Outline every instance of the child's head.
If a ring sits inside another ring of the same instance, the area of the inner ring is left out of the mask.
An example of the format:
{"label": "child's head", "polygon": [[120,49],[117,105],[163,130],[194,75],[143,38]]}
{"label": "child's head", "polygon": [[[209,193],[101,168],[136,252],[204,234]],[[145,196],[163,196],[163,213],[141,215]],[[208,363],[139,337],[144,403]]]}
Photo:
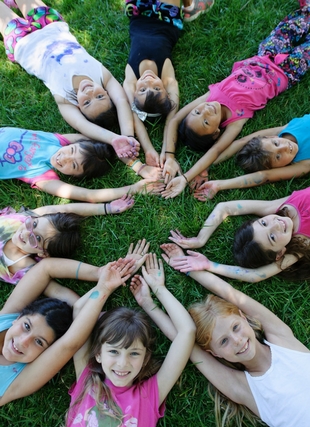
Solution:
{"label": "child's head", "polygon": [[233,249],[234,256],[236,261],[240,266],[248,268],[257,268],[271,263],[281,259],[285,252],[292,238],[293,230],[293,223],[286,211],[277,213],[280,215],[269,215],[258,219],[245,222],[237,231],[235,235]]}
{"label": "child's head", "polygon": [[116,386],[130,386],[134,382],[138,382],[147,377],[149,373],[149,364],[151,356],[153,340],[153,334],[148,319],[145,314],[125,307],[120,307],[106,312],[99,320],[96,325],[92,335],[89,364],[94,371],[102,375],[102,378],[107,378]]}
{"label": "child's head", "polygon": [[207,152],[214,144],[221,134],[220,126],[221,120],[221,105],[215,101],[213,102],[203,102],[193,109],[182,121],[178,130],[180,138],[185,145],[196,151],[203,152]]}
{"label": "child's head", "polygon": [[12,326],[8,330],[5,337],[2,353],[7,360],[14,362],[30,363],[34,360],[56,340],[62,336],[68,329],[72,322],[72,308],[66,303],[57,299],[48,298],[46,299],[38,300],[25,307],[21,312],[18,318],[14,321]]}
{"label": "child's head", "polygon": [[78,142],[62,147],[51,157],[50,162],[53,168],[66,175],[74,176],[76,178],[80,178],[84,177],[89,178],[96,178],[105,175],[109,170],[114,157],[114,151],[110,145],[100,142],[91,140],[81,139]]}
{"label": "child's head", "polygon": [[[256,338],[261,339],[261,334],[262,328],[260,323],[244,315],[237,306],[218,297],[210,294],[203,302],[199,302],[194,304],[190,307],[189,312],[193,319],[196,325],[196,342],[204,351],[208,351],[214,356],[229,362],[235,364],[238,369],[247,361],[254,357],[256,350]],[[256,330],[258,334],[256,337]]]}
{"label": "child's head", "polygon": [[79,108],[82,114],[90,121],[104,128],[111,128],[117,120],[116,109],[108,93],[105,89],[102,84],[98,84],[89,79],[85,79],[80,82],[77,94],[76,93],[70,95],[77,100]]}
{"label": "child's head", "polygon": [[237,163],[245,172],[250,173],[262,170],[264,170],[287,166],[293,161],[298,151],[298,145],[289,139],[276,136],[265,137],[259,136],[253,138],[237,153],[236,158]]}
{"label": "child's head", "polygon": [[36,216],[27,216],[24,223],[19,227],[12,237],[12,241],[22,252],[30,254],[36,254],[41,257],[48,257],[46,256],[65,258],[72,258],[72,254],[80,245],[80,235],[79,226],[84,217],[73,213],[54,213],[52,214],[46,214],[40,217]]}
{"label": "child's head", "polygon": [[157,75],[151,71],[147,69],[142,75],[136,82],[136,90],[134,94],[134,110],[138,113],[149,113],[149,117],[155,116],[153,115],[159,116],[166,117],[169,113],[175,106],[170,99],[161,79]]}

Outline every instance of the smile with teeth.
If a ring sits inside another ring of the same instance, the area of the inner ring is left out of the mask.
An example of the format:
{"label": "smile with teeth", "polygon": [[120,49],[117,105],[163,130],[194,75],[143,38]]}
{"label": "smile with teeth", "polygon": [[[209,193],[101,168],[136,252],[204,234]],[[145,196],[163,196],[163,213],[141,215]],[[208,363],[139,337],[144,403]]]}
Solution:
{"label": "smile with teeth", "polygon": [[249,346],[249,341],[247,341],[245,345],[237,354],[241,354],[245,352],[245,350],[246,352]]}
{"label": "smile with teeth", "polygon": [[116,370],[112,371],[117,375],[122,377],[127,375],[131,372],[129,371],[125,372],[115,371]]}
{"label": "smile with teeth", "polygon": [[12,346],[15,351],[16,352],[20,354],[24,354],[23,353],[19,351],[17,347],[15,345],[13,339],[12,342]]}
{"label": "smile with teeth", "polygon": [[282,223],[283,229],[283,231],[286,232],[286,223],[282,220],[278,219],[280,220],[278,220],[281,225]]}

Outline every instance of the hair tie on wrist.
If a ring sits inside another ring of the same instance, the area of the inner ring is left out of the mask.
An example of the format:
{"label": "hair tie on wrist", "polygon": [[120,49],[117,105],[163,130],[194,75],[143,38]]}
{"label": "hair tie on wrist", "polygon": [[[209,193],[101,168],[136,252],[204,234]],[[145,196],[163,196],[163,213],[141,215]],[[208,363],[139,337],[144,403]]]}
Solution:
{"label": "hair tie on wrist", "polygon": [[147,166],[146,164],[142,164],[142,165],[136,173],[137,177],[138,176],[143,168]]}
{"label": "hair tie on wrist", "polygon": [[104,209],[104,214],[107,215],[106,207],[106,203],[105,202],[103,207]]}
{"label": "hair tie on wrist", "polygon": [[165,154],[171,154],[175,155],[175,152],[167,151],[165,151]]}
{"label": "hair tie on wrist", "polygon": [[186,174],[182,174],[182,175],[186,181],[187,184],[189,184],[189,182],[186,176],[184,175]]}
{"label": "hair tie on wrist", "polygon": [[81,266],[82,262],[79,262],[76,272],[76,280],[78,280],[79,271]]}

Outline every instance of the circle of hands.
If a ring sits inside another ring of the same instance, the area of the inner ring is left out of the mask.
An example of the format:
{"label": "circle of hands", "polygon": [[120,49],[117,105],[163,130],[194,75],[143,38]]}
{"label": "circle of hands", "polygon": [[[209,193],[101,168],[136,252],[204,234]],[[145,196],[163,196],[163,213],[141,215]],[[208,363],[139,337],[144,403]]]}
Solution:
{"label": "circle of hands", "polygon": [[[131,281],[129,287],[138,304],[145,307],[148,304],[153,304],[153,300],[151,296],[150,289],[155,295],[159,288],[165,286],[165,277],[162,259],[157,258],[156,253],[149,253],[150,243],[144,239],[138,241],[136,245],[131,243],[126,256],[110,263],[100,268],[98,286],[111,293],[120,286],[126,286],[126,282],[131,276]],[[193,271],[207,270],[210,266],[211,262],[203,255],[189,250],[186,256],[180,246],[175,243],[165,243],[159,247],[163,250],[162,257],[169,266],[181,272],[185,273]],[[183,241],[195,239],[187,239],[178,232],[171,232],[174,237],[170,237],[171,240],[176,240]],[[142,275],[134,274],[142,267]]]}

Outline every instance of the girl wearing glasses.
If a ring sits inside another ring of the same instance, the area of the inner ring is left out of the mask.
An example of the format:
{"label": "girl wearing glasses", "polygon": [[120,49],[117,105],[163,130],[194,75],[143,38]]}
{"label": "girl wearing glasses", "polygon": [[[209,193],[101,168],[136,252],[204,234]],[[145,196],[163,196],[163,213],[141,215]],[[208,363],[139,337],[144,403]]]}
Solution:
{"label": "girl wearing glasses", "polygon": [[31,267],[43,258],[50,257],[71,258],[73,253],[80,243],[79,225],[83,217],[87,216],[120,213],[132,207],[134,200],[129,196],[123,196],[123,197],[110,203],[100,204],[77,203],[73,204],[48,206],[37,208],[30,212],[17,213],[11,208],[6,208],[0,211],[0,280],[16,285]]}

